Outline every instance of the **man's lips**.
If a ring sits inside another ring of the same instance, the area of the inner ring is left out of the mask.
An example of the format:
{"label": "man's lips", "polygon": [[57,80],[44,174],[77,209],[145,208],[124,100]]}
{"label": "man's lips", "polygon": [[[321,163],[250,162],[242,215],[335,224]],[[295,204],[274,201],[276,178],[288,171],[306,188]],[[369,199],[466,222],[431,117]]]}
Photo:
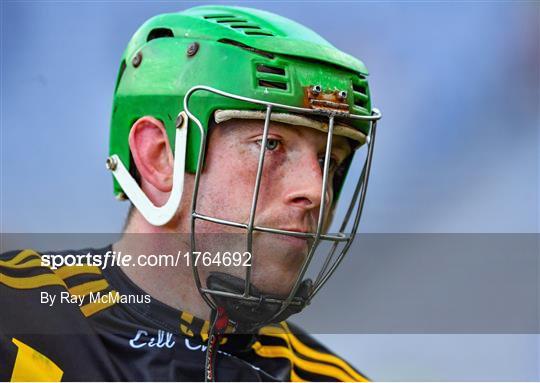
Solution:
{"label": "man's lips", "polygon": [[312,237],[308,235],[303,235],[311,232],[309,230],[295,227],[281,227],[277,229],[289,232],[286,234],[271,233],[271,240],[277,240],[289,246],[299,253],[305,253],[308,251]]}
{"label": "man's lips", "polygon": [[308,238],[310,237],[306,235],[302,235],[300,234],[305,234],[310,232],[310,231],[306,229],[294,228],[280,228],[277,230],[284,230],[282,231],[293,232],[289,234],[286,235],[295,235],[292,233],[298,233],[297,238]]}

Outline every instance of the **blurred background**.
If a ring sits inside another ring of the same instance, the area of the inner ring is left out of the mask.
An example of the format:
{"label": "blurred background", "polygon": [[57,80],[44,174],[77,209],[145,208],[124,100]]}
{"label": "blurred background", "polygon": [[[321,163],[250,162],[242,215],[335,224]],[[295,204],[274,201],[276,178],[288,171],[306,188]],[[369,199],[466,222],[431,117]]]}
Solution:
{"label": "blurred background", "polygon": [[[538,2],[293,2],[239,1],[233,3],[272,11],[312,28],[337,47],[361,59],[367,65],[374,105],[384,113],[379,128],[368,194],[360,231],[367,233],[539,233],[539,97],[540,47]],[[2,1],[1,6],[1,232],[10,233],[120,232],[128,206],[113,199],[111,177],[103,165],[108,153],[108,133],[114,85],[122,52],[138,25],[153,15],[185,9],[202,2],[72,2]],[[540,380],[539,335],[394,335],[318,334],[320,339],[374,380]]]}

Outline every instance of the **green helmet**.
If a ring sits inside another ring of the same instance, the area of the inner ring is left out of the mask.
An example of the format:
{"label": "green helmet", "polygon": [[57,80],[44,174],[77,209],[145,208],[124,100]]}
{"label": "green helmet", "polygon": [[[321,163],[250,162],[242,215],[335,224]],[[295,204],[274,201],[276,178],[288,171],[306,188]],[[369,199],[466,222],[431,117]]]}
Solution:
{"label": "green helmet", "polygon": [[[225,307],[233,320],[251,329],[271,321],[281,320],[304,307],[319,290],[342,260],[352,242],[361,214],[369,176],[376,124],[381,114],[372,107],[367,80],[367,71],[362,62],[339,50],[311,30],[285,18],[263,11],[245,8],[224,6],[200,6],[178,13],[159,15],[146,22],[133,36],[123,56],[115,90],[111,126],[109,168],[115,176],[114,192],[118,198],[125,193],[151,224],[162,225],[171,219],[180,203],[184,172],[196,173],[191,214],[191,251],[195,252],[194,222],[198,218],[247,230],[247,250],[251,253],[251,238],[253,231],[313,238],[313,243],[306,257],[290,295],[286,298],[261,295],[250,282],[250,268],[246,268],[246,280],[239,280],[227,275],[213,275],[202,288],[196,264],[192,263],[196,284],[203,297],[212,308]],[[317,232],[301,233],[255,226],[254,221],[269,124],[270,120],[311,127],[328,133],[323,176],[322,196],[326,192],[332,135],[346,136],[359,145],[368,143],[366,160],[338,234],[324,233],[325,197],[321,203]],[[204,160],[206,134],[212,117],[217,123],[232,118],[265,119],[263,139],[249,222],[231,222],[197,213],[196,206],[199,178]],[[154,207],[129,173],[131,164],[128,136],[134,122],[146,114],[163,121],[175,156],[173,187],[169,201],[162,207]],[[314,283],[302,279],[318,245],[323,240],[335,243]],[[337,250],[340,242],[346,245]]]}
{"label": "green helmet", "polygon": [[[371,115],[371,102],[364,63],[340,51],[311,30],[283,17],[260,10],[225,6],[200,6],[181,12],[156,16],[144,23],[134,35],[123,55],[114,95],[110,141],[110,154],[117,154],[129,170],[130,162],[128,137],[132,124],[141,116],[150,115],[164,122],[174,151],[175,119],[183,109],[182,101],[188,90],[195,85],[205,85],[235,94],[276,103],[300,107],[309,107],[310,88],[320,87],[320,98],[334,96],[344,110],[352,114]],[[193,114],[197,115],[206,129],[210,118],[216,110],[260,109],[260,107],[206,93],[193,94],[190,104]],[[185,171],[193,173],[196,169],[200,140],[198,130],[189,123]],[[367,136],[370,124],[358,121],[355,127]],[[116,181],[113,189],[117,196],[121,196],[122,189]]]}

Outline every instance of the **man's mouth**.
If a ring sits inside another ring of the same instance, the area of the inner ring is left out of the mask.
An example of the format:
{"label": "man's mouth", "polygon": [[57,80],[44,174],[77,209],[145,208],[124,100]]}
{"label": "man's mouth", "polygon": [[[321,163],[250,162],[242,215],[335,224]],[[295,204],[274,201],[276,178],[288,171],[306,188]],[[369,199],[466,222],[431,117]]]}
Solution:
{"label": "man's mouth", "polygon": [[[305,238],[307,237],[301,234],[305,234],[310,232],[310,231],[306,229],[296,228],[279,228],[279,230],[290,232],[293,232],[289,235],[294,236],[300,238]],[[297,233],[299,235],[294,235],[293,233]]]}
{"label": "man's mouth", "polygon": [[[300,235],[305,234],[311,232],[307,229],[293,228],[289,227],[287,228],[280,228],[278,229],[292,233],[288,234],[273,234],[272,238],[287,244],[287,245],[292,247],[296,251],[307,254],[312,240],[311,236]],[[297,233],[298,235],[293,234]]]}

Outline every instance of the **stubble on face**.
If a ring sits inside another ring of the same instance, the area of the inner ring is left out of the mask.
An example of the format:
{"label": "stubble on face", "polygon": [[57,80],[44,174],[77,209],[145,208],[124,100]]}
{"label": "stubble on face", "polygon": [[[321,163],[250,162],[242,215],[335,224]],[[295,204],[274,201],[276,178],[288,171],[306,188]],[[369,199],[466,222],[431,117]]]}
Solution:
{"label": "stubble on face", "polygon": [[[326,134],[305,128],[271,122],[269,139],[280,139],[281,149],[266,152],[255,218],[255,226],[309,232],[315,232],[319,213],[322,176],[317,159],[326,142]],[[202,214],[234,222],[247,223],[249,219],[258,162],[263,126],[262,121],[248,120],[232,120],[213,127],[209,136],[204,170],[201,176],[197,206],[197,211]],[[302,238],[254,231],[251,282],[260,290],[271,295],[282,296],[288,295],[313,241]],[[200,220],[196,223],[197,242],[204,246],[204,250],[213,253],[228,251],[246,252],[247,230]],[[213,265],[202,270],[203,281],[211,271],[221,271],[241,278],[245,278],[245,267],[217,267]]]}

